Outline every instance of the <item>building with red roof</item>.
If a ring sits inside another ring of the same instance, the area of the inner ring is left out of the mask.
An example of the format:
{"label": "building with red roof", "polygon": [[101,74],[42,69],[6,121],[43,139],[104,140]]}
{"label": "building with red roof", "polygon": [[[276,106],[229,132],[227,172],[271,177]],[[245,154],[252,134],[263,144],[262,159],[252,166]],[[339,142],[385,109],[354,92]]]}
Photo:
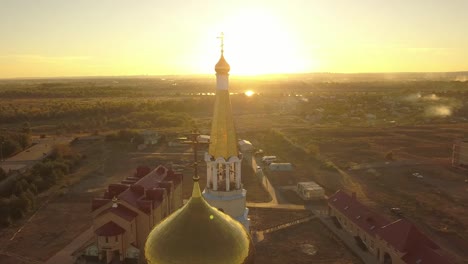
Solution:
{"label": "building with red roof", "polygon": [[93,199],[91,206],[95,239],[85,250],[85,256],[107,263],[118,261],[128,263],[145,263],[143,251],[147,236],[154,226],[183,205],[182,200],[182,183],[183,175],[161,166],[152,170],[148,167],[141,166],[137,168],[136,172],[119,183],[110,184],[102,197]]}
{"label": "building with red roof", "polygon": [[350,233],[357,241],[363,250],[367,250],[376,257],[376,263],[393,264],[452,264],[453,262],[445,255],[437,244],[417,229],[415,225],[405,219],[399,219],[393,222],[378,214],[372,211],[357,200],[355,194],[349,195],[340,189],[328,199],[328,213],[334,220],[336,225]]}

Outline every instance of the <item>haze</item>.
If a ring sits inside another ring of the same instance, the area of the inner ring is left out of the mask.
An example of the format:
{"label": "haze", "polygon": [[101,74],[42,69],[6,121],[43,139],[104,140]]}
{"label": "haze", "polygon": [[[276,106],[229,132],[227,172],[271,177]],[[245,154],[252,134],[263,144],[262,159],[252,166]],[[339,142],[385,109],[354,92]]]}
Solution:
{"label": "haze", "polygon": [[226,33],[226,55],[232,67],[232,75],[248,75],[282,73],[325,72],[435,72],[462,71],[468,69],[468,34],[466,34],[468,2],[462,0],[440,1],[433,0],[395,1],[302,1],[298,0],[282,1],[222,1],[206,0],[193,2],[180,0],[166,1],[85,0],[77,1],[47,0],[2,0],[0,4],[0,78],[78,76],[154,75],[169,74],[211,74],[219,55],[219,43],[216,37],[220,32]]}

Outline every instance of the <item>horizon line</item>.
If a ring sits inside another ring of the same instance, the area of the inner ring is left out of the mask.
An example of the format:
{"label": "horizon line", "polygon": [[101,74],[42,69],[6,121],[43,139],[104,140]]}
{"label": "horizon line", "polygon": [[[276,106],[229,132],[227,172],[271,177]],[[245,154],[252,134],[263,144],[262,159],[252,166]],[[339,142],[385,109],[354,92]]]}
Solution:
{"label": "horizon line", "polygon": [[[213,75],[209,73],[197,73],[195,74],[150,74],[128,75],[86,75],[82,76],[78,75],[58,76],[53,76],[41,77],[37,76],[25,77],[0,77],[0,80],[27,80],[50,79],[89,79],[112,78],[140,78],[145,77],[149,78],[166,77],[173,77],[188,76],[197,77]],[[468,74],[468,70],[460,70],[458,71],[412,71],[390,72],[313,72],[291,73],[281,73],[249,74],[240,74],[234,75],[234,78],[238,77],[247,78],[251,78],[269,76],[274,76],[301,75],[327,74],[348,75],[373,74],[436,74],[459,73]],[[217,73],[213,73],[214,76]]]}

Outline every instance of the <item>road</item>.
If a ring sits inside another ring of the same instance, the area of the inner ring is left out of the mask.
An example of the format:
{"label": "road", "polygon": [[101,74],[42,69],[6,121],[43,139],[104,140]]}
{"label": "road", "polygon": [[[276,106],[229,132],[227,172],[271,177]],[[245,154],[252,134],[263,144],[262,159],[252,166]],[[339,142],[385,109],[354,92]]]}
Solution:
{"label": "road", "polygon": [[72,255],[74,253],[79,249],[85,245],[85,243],[93,239],[93,227],[91,227],[88,229],[76,238],[64,248],[55,254],[55,255],[45,262],[46,264],[50,264],[63,263],[63,264],[70,263],[74,263],[75,259]]}
{"label": "road", "polygon": [[4,180],[0,182],[0,192],[2,192],[10,187],[22,173],[51,154],[53,149],[55,145],[60,144],[67,144],[71,142],[72,138],[60,137],[62,138],[53,138],[39,139],[37,143],[29,148],[3,161],[0,161],[0,167],[6,172],[10,172],[9,176]]}

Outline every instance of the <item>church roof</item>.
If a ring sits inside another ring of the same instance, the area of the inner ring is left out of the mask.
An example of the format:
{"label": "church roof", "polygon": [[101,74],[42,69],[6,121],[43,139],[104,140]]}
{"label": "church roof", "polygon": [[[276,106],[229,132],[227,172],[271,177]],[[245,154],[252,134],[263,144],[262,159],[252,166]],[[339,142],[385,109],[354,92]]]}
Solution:
{"label": "church roof", "polygon": [[230,66],[225,59],[222,53],[221,56],[219,60],[215,66],[215,69],[216,73],[221,74],[228,74],[230,70]]}
{"label": "church roof", "polygon": [[148,237],[145,247],[145,255],[149,264],[183,264],[187,263],[198,264],[210,264],[214,263],[235,264],[251,264],[254,260],[254,250],[253,243],[246,229],[237,221],[233,219],[228,215],[209,205],[201,195],[199,184],[197,180],[194,183],[192,197],[183,207],[158,224],[151,232]]}
{"label": "church roof", "polygon": [[117,224],[112,221],[110,221],[107,223],[95,230],[95,234],[99,236],[114,236],[122,234],[125,232],[125,229],[124,229]]}
{"label": "church roof", "polygon": [[132,221],[138,214],[130,209],[121,204],[118,204],[117,207],[111,207],[105,210],[98,215],[101,215],[111,213],[116,215],[127,221]]}
{"label": "church roof", "polygon": [[[117,197],[119,201],[124,201],[135,208],[137,208],[146,213],[150,213],[150,207],[156,208],[155,207],[162,202],[164,189],[169,194],[173,188],[182,183],[182,174],[178,174],[171,170],[160,165],[155,169],[143,176],[142,174],[148,170],[143,168],[139,168],[135,176],[127,178],[128,182],[124,180],[123,183],[115,184],[110,184],[103,198],[99,198],[93,199],[92,212],[110,202],[113,197]],[[138,177],[138,181],[134,179]]]}

